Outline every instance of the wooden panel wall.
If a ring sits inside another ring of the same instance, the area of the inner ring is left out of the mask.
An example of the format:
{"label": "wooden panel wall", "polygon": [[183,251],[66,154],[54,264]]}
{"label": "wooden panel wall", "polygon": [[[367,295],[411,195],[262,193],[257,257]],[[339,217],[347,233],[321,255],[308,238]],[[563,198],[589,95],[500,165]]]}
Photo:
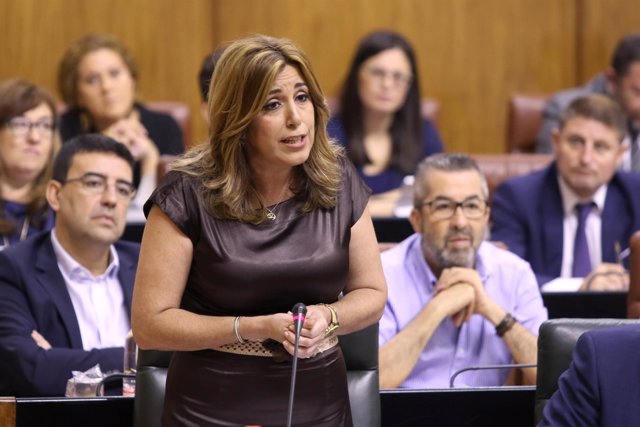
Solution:
{"label": "wooden panel wall", "polygon": [[202,135],[205,127],[199,117],[199,90],[196,83],[198,70],[204,55],[212,50],[213,44],[210,21],[212,3],[208,0],[117,0],[0,0],[0,38],[3,42],[0,57],[0,78],[21,77],[45,86],[57,95],[56,76],[58,63],[64,51],[70,43],[88,32],[102,32],[117,35],[132,52],[140,70],[139,93],[141,100],[180,100],[189,104],[192,110],[193,126],[192,135]]}
{"label": "wooden panel wall", "polygon": [[269,0],[19,0],[0,0],[0,37],[3,41],[0,57],[0,79],[20,76],[44,85],[55,92],[55,73],[60,56],[69,43],[89,31],[108,32],[118,35],[133,51],[141,68],[140,95],[147,100],[175,99],[187,102],[192,108],[193,125],[192,136],[205,136],[205,126],[198,113],[199,99],[196,77],[202,57],[221,42],[256,32],[292,38],[306,51],[328,96],[336,96],[358,39],[371,30],[387,27],[405,34],[417,50],[423,95],[437,98],[441,105],[441,132],[448,150],[478,153],[504,151],[507,97],[514,92],[547,93],[580,83],[606,65],[612,47],[623,33],[640,27],[635,0],[447,0]]}
{"label": "wooden panel wall", "polygon": [[500,0],[450,0],[406,0],[393,2],[365,0],[342,1],[338,0],[312,1],[288,0],[247,0],[240,2],[217,0],[214,7],[214,35],[216,43],[256,32],[288,37],[296,41],[309,54],[327,96],[335,96],[347,71],[352,54],[359,39],[369,31],[380,28],[392,29],[403,33],[411,40],[417,52],[423,95],[436,97],[441,103],[441,131],[447,150],[473,152],[499,152],[504,150],[507,96],[514,91],[551,91],[574,83],[575,61],[572,54],[575,48],[575,6],[573,1],[539,0],[504,1]]}
{"label": "wooden panel wall", "polygon": [[578,56],[577,61],[578,81],[586,81],[609,66],[612,53],[620,39],[630,32],[640,32],[640,13],[638,13],[640,4],[637,0],[581,0],[578,9]]}

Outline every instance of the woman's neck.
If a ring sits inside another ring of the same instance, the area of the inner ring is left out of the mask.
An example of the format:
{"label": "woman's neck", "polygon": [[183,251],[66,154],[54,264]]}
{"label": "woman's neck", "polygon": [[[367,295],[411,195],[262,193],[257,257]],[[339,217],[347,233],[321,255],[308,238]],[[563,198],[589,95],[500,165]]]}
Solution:
{"label": "woman's neck", "polygon": [[101,132],[123,119],[127,119],[130,118],[134,119],[139,120],[140,115],[138,111],[135,107],[133,107],[126,116],[122,117],[115,118],[111,117],[107,118],[101,118],[91,117],[93,125],[98,132]]}
{"label": "woman's neck", "polygon": [[288,171],[269,175],[256,173],[256,188],[265,206],[270,206],[279,203],[284,200],[289,199],[293,194],[291,190],[293,182],[293,170]]}
{"label": "woman's neck", "polygon": [[363,110],[363,127],[364,137],[377,134],[389,134],[393,121],[393,115],[394,114]]}
{"label": "woman's neck", "polygon": [[33,179],[11,179],[5,176],[0,183],[0,194],[2,195],[2,199],[5,200],[20,203],[28,203],[31,189],[33,188]]}

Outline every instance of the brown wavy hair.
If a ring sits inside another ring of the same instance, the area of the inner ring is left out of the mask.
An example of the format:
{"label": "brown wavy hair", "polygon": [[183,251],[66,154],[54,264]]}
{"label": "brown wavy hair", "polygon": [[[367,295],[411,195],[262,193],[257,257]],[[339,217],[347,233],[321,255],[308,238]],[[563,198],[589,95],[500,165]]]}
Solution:
{"label": "brown wavy hair", "polygon": [[[16,79],[0,82],[0,127],[6,126],[7,121],[14,117],[19,116],[44,103],[48,106],[52,113],[54,120],[58,120],[55,101],[48,91],[27,81]],[[30,221],[30,225],[36,228],[40,228],[46,218],[49,207],[45,196],[46,186],[52,174],[53,160],[60,147],[60,139],[57,132],[54,132],[52,148],[49,157],[49,161],[33,183],[30,193],[26,211]],[[17,226],[14,222],[5,217],[5,209],[0,192],[0,234],[7,236],[15,233]],[[4,179],[5,173],[0,164],[0,180]]]}
{"label": "brown wavy hair", "polygon": [[256,188],[243,142],[250,124],[262,110],[278,74],[287,64],[295,67],[307,85],[314,109],[315,129],[314,142],[308,159],[294,170],[296,184],[293,190],[296,198],[303,201],[302,212],[308,212],[320,208],[329,209],[335,207],[341,174],[338,158],[343,156],[342,149],[327,136],[326,127],[329,117],[329,112],[321,89],[305,54],[289,40],[256,35],[229,44],[220,58],[211,79],[208,104],[210,120],[209,137],[207,142],[195,147],[173,163],[171,168],[199,179],[203,187],[203,198],[207,211],[216,218],[238,220],[256,224],[266,220],[266,211]]}

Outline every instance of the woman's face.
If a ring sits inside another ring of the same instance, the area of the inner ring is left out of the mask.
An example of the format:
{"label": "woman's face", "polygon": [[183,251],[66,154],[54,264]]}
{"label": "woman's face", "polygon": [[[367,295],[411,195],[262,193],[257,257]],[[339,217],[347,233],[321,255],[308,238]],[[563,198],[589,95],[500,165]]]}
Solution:
{"label": "woman's face", "polygon": [[17,179],[36,179],[50,160],[53,145],[54,125],[53,113],[47,104],[43,103],[19,116],[14,117],[4,126],[0,130],[0,163],[3,171],[9,178],[13,177]]}
{"label": "woman's face", "polygon": [[280,168],[292,167],[303,163],[309,156],[314,140],[315,125],[314,108],[307,85],[296,68],[288,64],[277,76],[269,95],[263,106],[262,110],[249,126],[246,144],[251,165],[256,171],[263,171],[273,167]]}
{"label": "woman's face", "polygon": [[413,77],[409,60],[401,48],[391,48],[383,51],[371,57],[362,63],[359,72],[359,93],[364,109],[374,113],[393,114],[404,105],[409,86]]}
{"label": "woman's face", "polygon": [[133,106],[135,94],[135,82],[130,71],[119,54],[109,48],[102,48],[84,55],[78,66],[78,79],[77,83],[78,105],[86,109],[96,123],[100,123],[108,125],[122,118],[128,116]]}

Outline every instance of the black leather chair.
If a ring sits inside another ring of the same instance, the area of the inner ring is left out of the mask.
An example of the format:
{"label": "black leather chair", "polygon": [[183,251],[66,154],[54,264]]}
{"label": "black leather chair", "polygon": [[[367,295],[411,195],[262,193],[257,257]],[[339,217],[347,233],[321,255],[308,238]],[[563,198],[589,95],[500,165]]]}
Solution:
{"label": "black leather chair", "polygon": [[136,377],[136,393],[134,403],[134,427],[161,427],[161,417],[164,401],[167,371],[172,354],[171,352],[152,350],[138,350],[138,359]]}
{"label": "black leather chair", "polygon": [[[378,366],[378,327],[377,323],[361,331],[339,337],[339,342],[346,362],[349,393],[351,408],[355,427],[379,427],[381,423]],[[134,405],[134,427],[159,427],[163,404],[167,370],[171,356],[170,352],[150,350],[139,350],[136,385],[136,393]]]}
{"label": "black leather chair", "polygon": [[627,324],[640,324],[640,320],[612,319],[573,319],[564,318],[549,320],[543,323],[540,328],[538,340],[538,357],[537,380],[535,399],[535,420],[536,424],[541,420],[544,407],[553,394],[557,389],[558,378],[570,365],[574,348],[577,341],[581,334],[589,330],[605,327],[609,327]]}

